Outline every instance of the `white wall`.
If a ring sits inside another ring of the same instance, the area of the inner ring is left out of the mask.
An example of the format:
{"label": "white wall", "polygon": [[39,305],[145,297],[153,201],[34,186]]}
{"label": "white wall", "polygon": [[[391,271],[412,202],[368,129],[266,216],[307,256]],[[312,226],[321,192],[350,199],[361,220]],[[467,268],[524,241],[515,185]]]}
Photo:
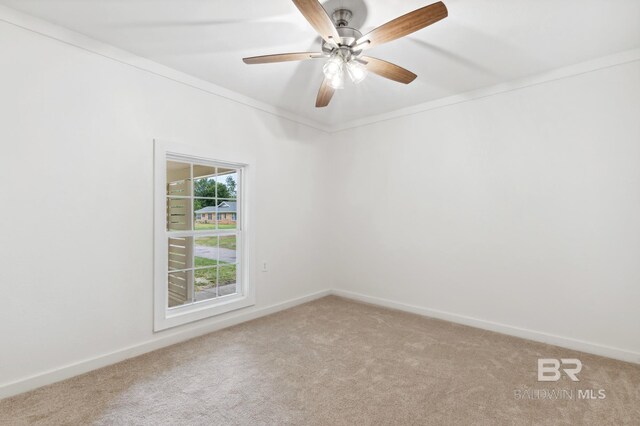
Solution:
{"label": "white wall", "polygon": [[[211,148],[220,159],[246,157],[256,169],[256,259],[269,261],[270,272],[257,274],[256,315],[280,303],[333,288],[452,314],[451,319],[470,317],[640,354],[640,167],[640,81],[640,64],[636,62],[330,135],[0,21],[0,207],[0,294],[0,397],[172,341],[231,322],[234,314],[152,334],[152,138]],[[284,215],[282,205],[296,207]],[[334,208],[330,223],[326,206]]]}
{"label": "white wall", "polygon": [[328,288],[322,246],[322,182],[317,179],[326,164],[323,133],[37,34],[0,21],[0,195],[0,295],[0,386],[110,353],[220,321],[220,317],[156,334],[152,333],[153,137],[209,149],[220,159],[248,158],[258,177],[254,188],[256,259],[269,261],[269,273],[257,273],[256,307],[247,310],[258,310]]}
{"label": "white wall", "polygon": [[333,242],[336,286],[343,290],[412,306],[415,310],[518,334],[518,327],[533,333],[520,333],[537,339],[549,334],[563,338],[549,340],[566,344],[568,338],[588,343],[579,347],[633,358],[640,363],[640,62],[634,62],[341,132],[331,145],[334,152],[334,188],[340,189],[331,202],[341,207],[340,226],[335,228]]}

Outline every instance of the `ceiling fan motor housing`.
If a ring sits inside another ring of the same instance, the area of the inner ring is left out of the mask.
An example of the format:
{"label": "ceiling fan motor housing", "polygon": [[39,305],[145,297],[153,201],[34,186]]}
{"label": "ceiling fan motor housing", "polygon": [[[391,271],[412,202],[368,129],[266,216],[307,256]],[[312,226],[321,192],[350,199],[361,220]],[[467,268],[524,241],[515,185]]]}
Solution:
{"label": "ceiling fan motor housing", "polygon": [[[353,16],[351,10],[342,8],[335,10],[332,14],[332,19],[340,38],[338,45],[342,48],[343,46],[350,51],[349,47],[354,45],[357,40],[362,37],[362,33],[356,29],[349,27],[349,22]],[[337,49],[332,45],[323,40],[322,43],[322,51],[327,54],[331,54],[337,50],[343,50],[345,49]]]}
{"label": "ceiling fan motor housing", "polygon": [[[362,37],[362,33],[354,28],[348,27],[337,27],[337,31],[341,39],[338,43],[341,46],[349,47],[354,45],[357,40]],[[323,40],[322,45],[322,51],[326,53],[331,53],[335,48],[330,44]]]}

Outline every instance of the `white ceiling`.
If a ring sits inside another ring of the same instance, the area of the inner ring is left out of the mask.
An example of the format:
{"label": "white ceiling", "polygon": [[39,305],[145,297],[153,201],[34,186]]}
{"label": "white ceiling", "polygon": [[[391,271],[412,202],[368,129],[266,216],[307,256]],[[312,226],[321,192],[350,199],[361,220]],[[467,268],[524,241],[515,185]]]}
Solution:
{"label": "white ceiling", "polygon": [[[537,74],[557,68],[640,47],[640,0],[444,0],[449,10],[449,17],[408,37],[370,50],[368,54],[396,63],[418,74],[417,80],[406,86],[372,75],[358,86],[347,84],[345,89],[337,92],[329,107],[320,110],[314,107],[317,90],[322,79],[321,61],[246,66],[240,59],[245,56],[319,49],[319,39],[290,0],[0,0],[2,4],[60,25],[152,60],[320,123],[334,125]],[[340,6],[351,8],[356,14],[352,22],[364,33],[398,16],[436,0],[330,0],[324,3],[329,12]]]}

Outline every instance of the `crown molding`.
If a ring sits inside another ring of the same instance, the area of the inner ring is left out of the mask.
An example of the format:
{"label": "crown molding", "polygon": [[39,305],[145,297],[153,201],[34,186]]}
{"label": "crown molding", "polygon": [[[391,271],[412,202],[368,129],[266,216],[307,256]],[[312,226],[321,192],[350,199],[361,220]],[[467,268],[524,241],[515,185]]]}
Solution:
{"label": "crown molding", "polygon": [[435,100],[377,115],[367,117],[347,123],[331,126],[326,130],[330,133],[335,133],[416,114],[427,111],[500,94],[579,75],[640,60],[640,48],[610,55],[568,66],[559,68],[543,73],[504,83]]}
{"label": "crown molding", "polygon": [[263,112],[274,115],[327,133],[327,126],[323,124],[300,116],[217,85],[166,66],[119,48],[25,13],[0,5],[0,22],[4,22],[38,34],[81,49],[158,76],[189,86],[230,101],[242,104]]}
{"label": "crown molding", "polygon": [[219,97],[248,106],[257,110],[327,133],[335,133],[420,113],[431,110],[500,94],[591,72],[610,67],[640,60],[640,48],[625,51],[516,80],[447,97],[434,100],[389,112],[335,125],[329,125],[314,121],[230,90],[166,66],[60,26],[4,6],[0,6],[0,21],[4,22],[104,57],[200,90]]}

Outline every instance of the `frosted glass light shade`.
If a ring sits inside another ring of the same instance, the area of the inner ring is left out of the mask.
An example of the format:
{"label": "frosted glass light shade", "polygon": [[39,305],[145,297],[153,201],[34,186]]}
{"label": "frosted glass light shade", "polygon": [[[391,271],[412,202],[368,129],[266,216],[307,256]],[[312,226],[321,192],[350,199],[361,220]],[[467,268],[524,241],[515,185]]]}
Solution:
{"label": "frosted glass light shade", "polygon": [[357,84],[363,81],[367,77],[368,72],[365,66],[358,62],[351,60],[346,65],[347,71],[353,83]]}
{"label": "frosted glass light shade", "polygon": [[328,83],[332,88],[337,89],[343,89],[344,87],[344,73],[341,71],[340,73],[336,74],[330,79],[329,78]]}
{"label": "frosted glass light shade", "polygon": [[332,80],[337,74],[342,74],[343,70],[344,62],[340,56],[334,56],[328,60],[323,67],[323,72],[327,79]]}

